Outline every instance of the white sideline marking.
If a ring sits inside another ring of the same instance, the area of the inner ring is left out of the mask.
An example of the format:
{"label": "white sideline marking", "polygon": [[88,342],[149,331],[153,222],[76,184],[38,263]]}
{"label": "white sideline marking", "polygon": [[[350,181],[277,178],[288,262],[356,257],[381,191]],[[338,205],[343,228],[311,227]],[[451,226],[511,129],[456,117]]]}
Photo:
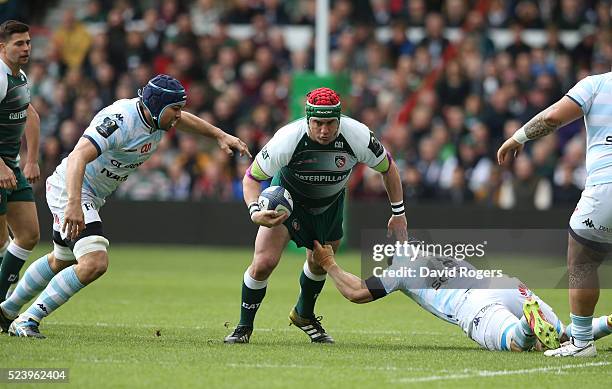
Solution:
{"label": "white sideline marking", "polygon": [[[116,328],[139,328],[182,329],[192,329],[199,330],[213,327],[195,326],[185,326],[175,325],[169,326],[161,324],[133,323],[117,323],[97,322],[93,323],[87,322],[68,322],[47,320],[46,323],[54,325],[66,325],[107,327]],[[422,335],[439,336],[443,333],[428,331],[408,331],[386,330],[337,330],[335,329],[331,332],[338,333],[363,334],[396,335]],[[294,332],[296,329],[286,328],[257,328],[253,331],[258,332]]]}
{"label": "white sideline marking", "polygon": [[571,365],[573,364],[566,365],[543,367],[530,369],[508,370],[491,371],[485,370],[477,370],[467,373],[443,375],[435,375],[423,377],[409,377],[391,381],[397,383],[416,383],[436,381],[447,380],[465,379],[481,377],[490,377],[536,373],[552,371],[557,371],[557,373],[564,373],[563,370],[591,367],[606,366],[612,364],[611,362],[601,361],[603,362],[595,362]]}

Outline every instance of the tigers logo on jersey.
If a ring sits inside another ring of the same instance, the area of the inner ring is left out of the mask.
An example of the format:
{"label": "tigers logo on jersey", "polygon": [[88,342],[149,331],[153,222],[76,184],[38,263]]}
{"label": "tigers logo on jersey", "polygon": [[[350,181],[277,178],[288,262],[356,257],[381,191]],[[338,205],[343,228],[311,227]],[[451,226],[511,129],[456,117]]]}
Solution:
{"label": "tigers logo on jersey", "polygon": [[346,159],[344,156],[340,155],[339,155],[335,157],[335,163],[338,168],[342,168],[346,163]]}

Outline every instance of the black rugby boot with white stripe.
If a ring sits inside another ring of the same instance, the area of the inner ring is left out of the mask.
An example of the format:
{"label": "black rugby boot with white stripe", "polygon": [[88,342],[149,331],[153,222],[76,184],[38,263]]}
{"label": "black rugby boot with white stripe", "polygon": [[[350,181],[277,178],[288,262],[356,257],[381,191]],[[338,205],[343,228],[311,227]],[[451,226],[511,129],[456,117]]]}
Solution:
{"label": "black rugby boot with white stripe", "polygon": [[294,325],[299,328],[307,334],[311,340],[312,343],[335,343],[334,339],[326,333],[325,329],[322,327],[321,322],[322,316],[310,319],[300,317],[295,308],[294,307],[289,316],[290,322]]}

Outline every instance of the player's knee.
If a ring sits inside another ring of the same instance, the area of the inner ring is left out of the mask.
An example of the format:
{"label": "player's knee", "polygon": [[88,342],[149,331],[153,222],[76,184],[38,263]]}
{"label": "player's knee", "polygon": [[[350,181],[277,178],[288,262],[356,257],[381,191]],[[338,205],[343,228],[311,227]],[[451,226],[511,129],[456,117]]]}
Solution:
{"label": "player's knee", "polygon": [[40,239],[40,234],[37,228],[36,230],[31,230],[24,233],[19,236],[15,236],[15,243],[19,246],[27,250],[32,250],[38,243]]}
{"label": "player's knee", "polygon": [[[71,259],[59,259],[55,254],[55,249],[54,252],[47,254],[48,262],[50,267],[55,274],[59,273],[62,270],[76,263],[73,255]],[[66,247],[66,248],[72,256],[72,252]]]}
{"label": "player's knee", "polygon": [[85,283],[93,281],[105,273],[108,267],[108,263],[107,248],[109,244],[107,239],[98,235],[91,235],[83,238],[76,242],[73,249],[74,254],[79,263],[79,275],[83,277]]}
{"label": "player's knee", "polygon": [[251,265],[249,274],[256,280],[264,280],[268,278],[276,267],[277,262],[269,260],[263,260],[259,261],[254,261]]}
{"label": "player's knee", "polygon": [[0,254],[4,253],[7,249],[10,243],[10,238],[9,240],[8,235],[7,233],[5,241],[0,238]]}
{"label": "player's knee", "polygon": [[263,280],[268,278],[274,270],[278,263],[280,259],[270,255],[266,255],[265,253],[256,253],[250,268],[251,268],[250,273],[253,278],[257,280]]}
{"label": "player's knee", "polygon": [[98,251],[96,252],[89,253],[79,259],[77,274],[82,283],[87,284],[102,276],[108,270],[108,257],[106,252]]}
{"label": "player's knee", "polygon": [[107,271],[108,267],[108,257],[105,255],[99,259],[95,261],[90,263],[90,270],[92,278],[97,278],[101,276]]}

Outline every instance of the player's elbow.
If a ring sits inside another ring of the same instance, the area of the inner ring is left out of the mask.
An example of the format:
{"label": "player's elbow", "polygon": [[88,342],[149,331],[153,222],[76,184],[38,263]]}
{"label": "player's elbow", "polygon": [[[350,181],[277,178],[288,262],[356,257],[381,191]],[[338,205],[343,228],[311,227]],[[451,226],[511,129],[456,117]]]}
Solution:
{"label": "player's elbow", "polygon": [[347,299],[353,303],[359,304],[363,304],[371,301],[371,296],[368,290],[364,289],[353,289],[346,295],[345,296]]}
{"label": "player's elbow", "polygon": [[83,158],[82,154],[79,150],[75,148],[75,149],[71,151],[68,155],[67,160],[68,164],[73,165],[74,165],[83,160]]}
{"label": "player's elbow", "polygon": [[554,105],[547,109],[543,112],[541,117],[544,123],[548,127],[558,127],[563,123],[562,110]]}
{"label": "player's elbow", "polygon": [[34,105],[30,104],[29,105],[27,108],[27,112],[29,119],[30,117],[36,120],[40,120],[39,114],[33,106]]}
{"label": "player's elbow", "polygon": [[243,186],[249,186],[256,182],[250,175],[248,171],[247,171],[243,177],[242,184],[243,182]]}

